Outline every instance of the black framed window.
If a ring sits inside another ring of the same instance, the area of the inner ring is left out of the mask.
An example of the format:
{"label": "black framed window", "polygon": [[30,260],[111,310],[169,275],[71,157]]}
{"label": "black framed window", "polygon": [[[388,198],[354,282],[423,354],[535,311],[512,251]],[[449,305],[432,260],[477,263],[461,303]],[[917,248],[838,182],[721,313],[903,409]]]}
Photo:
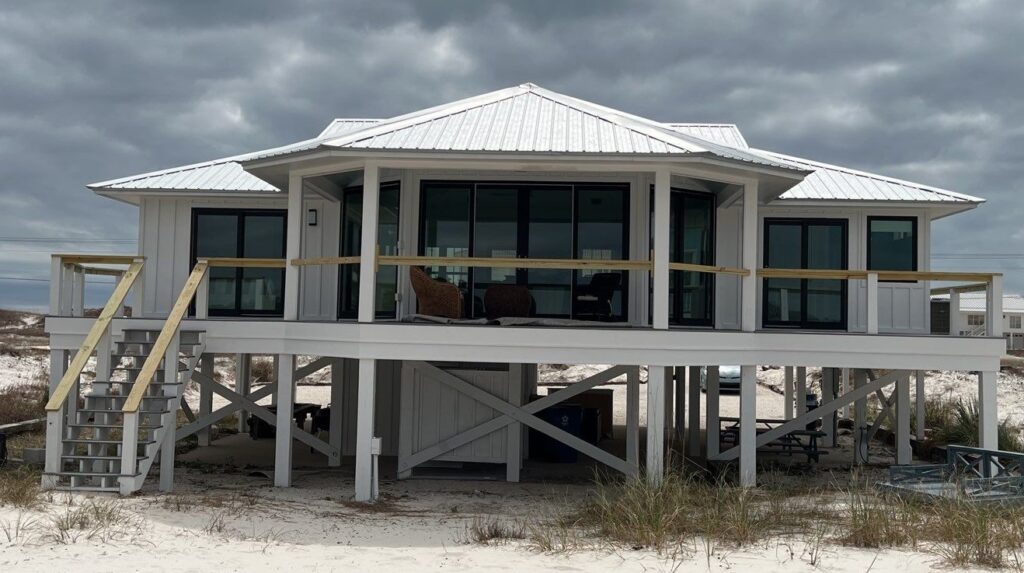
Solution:
{"label": "black framed window", "polygon": [[[431,256],[515,257],[547,258],[624,259],[628,250],[628,184],[614,184],[423,181],[421,187],[420,254]],[[562,318],[599,318],[613,320],[626,320],[627,272],[594,270],[477,268],[437,266],[426,268],[432,276],[458,285],[466,298],[465,311],[469,317],[485,317],[484,296],[489,287],[500,284],[522,285],[528,288],[534,300],[534,316]],[[589,287],[596,291],[597,295],[583,294]]]}
{"label": "black framed window", "polygon": [[[378,244],[381,255],[397,255],[399,236],[400,188],[399,182],[388,182],[380,184],[378,218]],[[359,256],[361,249],[363,186],[353,186],[344,189],[342,193],[340,241],[339,248],[340,256]],[[378,269],[376,279],[375,318],[397,318],[397,266],[383,266]],[[356,318],[358,314],[359,290],[359,265],[339,265],[338,318]]]}
{"label": "black framed window", "polygon": [[917,217],[909,217],[869,216],[867,220],[868,231],[867,252],[867,269],[882,271],[918,271],[917,224]]}
{"label": "black framed window", "polygon": [[[193,265],[199,257],[261,258],[284,258],[286,238],[286,211],[255,209],[192,209],[191,261]],[[283,316],[284,268],[240,268],[217,267],[209,269],[209,316]]]}
{"label": "black framed window", "polygon": [[[848,269],[848,227],[846,219],[766,219],[764,223],[764,267],[790,269]],[[782,278],[768,278],[763,281],[762,323],[766,326],[823,329],[845,329],[847,324],[847,285],[845,280]]]}

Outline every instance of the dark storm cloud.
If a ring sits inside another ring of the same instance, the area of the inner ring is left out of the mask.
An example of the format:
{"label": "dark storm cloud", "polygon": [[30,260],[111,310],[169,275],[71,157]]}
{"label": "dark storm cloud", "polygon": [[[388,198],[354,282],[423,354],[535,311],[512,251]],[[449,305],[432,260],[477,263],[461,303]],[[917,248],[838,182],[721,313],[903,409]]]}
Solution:
{"label": "dark storm cloud", "polygon": [[[385,117],[527,81],[659,120],[737,122],[753,145],[911,179],[985,197],[990,202],[976,211],[937,223],[933,252],[1022,253],[1020,165],[1024,165],[1024,70],[1018,47],[1024,7],[1017,1],[892,2],[760,1],[443,1],[51,2],[7,2],[0,19],[0,237],[134,238],[135,209],[90,194],[85,183],[309,138],[335,116]],[[46,276],[49,245],[2,243],[0,276]],[[1024,290],[1024,261],[942,260],[936,266],[980,269],[1007,268],[1009,290]],[[0,307],[38,287],[39,283],[0,282]],[[81,250],[88,244],[56,245],[56,249]]]}

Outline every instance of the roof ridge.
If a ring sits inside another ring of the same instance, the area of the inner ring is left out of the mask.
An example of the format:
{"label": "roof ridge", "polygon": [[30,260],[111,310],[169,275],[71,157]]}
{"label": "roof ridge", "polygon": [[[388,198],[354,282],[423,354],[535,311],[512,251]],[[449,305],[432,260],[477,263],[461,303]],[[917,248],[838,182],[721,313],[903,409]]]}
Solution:
{"label": "roof ridge", "polygon": [[799,157],[757,148],[749,148],[751,152],[766,154],[774,158],[797,163],[804,163],[814,166],[839,171],[866,178],[893,183],[922,190],[936,193],[972,202],[985,202],[984,198],[969,195],[942,188],[884,175]]}
{"label": "roof ridge", "polygon": [[318,138],[324,138],[324,135],[333,125],[344,122],[377,124],[383,120],[379,118],[348,118],[336,117],[329,122],[329,124],[319,133]]}
{"label": "roof ridge", "polygon": [[[744,147],[741,148],[748,151],[750,147],[737,123],[718,123],[696,122],[672,122],[663,124],[671,128],[680,127],[693,127],[697,126],[701,127],[730,128],[734,130],[736,135],[742,143]],[[713,141],[712,141],[712,143],[718,143]]]}

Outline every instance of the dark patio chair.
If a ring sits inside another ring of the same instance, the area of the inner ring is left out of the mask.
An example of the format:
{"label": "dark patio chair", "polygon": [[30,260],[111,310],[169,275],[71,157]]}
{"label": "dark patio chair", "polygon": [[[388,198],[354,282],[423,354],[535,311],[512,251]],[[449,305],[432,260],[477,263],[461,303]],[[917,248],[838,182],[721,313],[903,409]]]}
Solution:
{"label": "dark patio chair", "polygon": [[424,315],[458,319],[462,318],[462,294],[457,286],[453,284],[433,279],[421,267],[410,267],[410,278],[418,303],[418,313]]}
{"label": "dark patio chair", "polygon": [[485,313],[488,320],[494,320],[504,317],[528,317],[534,314],[535,306],[533,298],[527,287],[518,285],[492,285],[485,290],[484,303]]}
{"label": "dark patio chair", "polygon": [[597,273],[592,276],[589,284],[580,286],[576,289],[575,302],[575,314],[578,318],[587,319],[606,320],[610,318],[612,313],[612,299],[616,290],[621,285],[622,275],[617,273]]}

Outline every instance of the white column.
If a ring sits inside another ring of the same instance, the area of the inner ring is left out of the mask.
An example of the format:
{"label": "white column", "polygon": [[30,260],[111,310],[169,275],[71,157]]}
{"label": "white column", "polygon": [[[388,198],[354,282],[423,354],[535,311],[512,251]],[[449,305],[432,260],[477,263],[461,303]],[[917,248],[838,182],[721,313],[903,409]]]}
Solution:
{"label": "white column", "polygon": [[[854,455],[855,463],[862,464],[866,462],[866,457],[868,444],[863,443],[863,430],[866,424],[866,410],[867,402],[864,397],[855,401],[854,406]],[[860,389],[866,382],[866,372],[861,369],[853,370],[854,389]]]}
{"label": "white column", "polygon": [[783,415],[784,419],[788,420],[794,418],[794,374],[793,367],[787,365],[784,369],[784,386],[783,390],[784,400],[784,411]]}
{"label": "white column", "polygon": [[49,288],[49,314],[53,316],[61,316],[63,295],[61,289],[65,288],[63,284],[63,268],[64,266],[60,257],[56,255],[51,255],[51,266]]}
{"label": "white column", "polygon": [[960,305],[960,291],[955,289],[950,289],[950,296],[949,317],[950,329],[950,335],[956,336],[960,336],[962,330],[962,326],[960,322],[961,318]]}
{"label": "white column", "polygon": [[[833,368],[822,368],[821,391],[822,395],[820,403],[823,407],[835,399],[836,388],[837,384],[837,371]],[[836,414],[834,411],[823,416],[822,423],[823,430],[826,435],[824,439],[826,444],[830,447],[835,447],[836,443]]]}
{"label": "white column", "polygon": [[367,161],[364,170],[360,259],[358,321],[364,323],[373,322],[375,313],[376,278],[378,233],[379,190],[379,169],[376,163]]}
{"label": "white column", "polygon": [[879,330],[879,325],[878,320],[879,316],[878,305],[878,273],[871,272],[867,274],[866,299],[866,329],[868,334],[878,334]]}
{"label": "white column", "polygon": [[1003,313],[1003,298],[1002,275],[994,275],[991,279],[987,288],[986,311],[986,336],[1002,338],[1004,336]]}
{"label": "white column", "polygon": [[276,487],[290,487],[292,480],[292,461],[294,418],[294,395],[295,391],[294,368],[294,355],[286,354],[280,354],[277,361],[277,398],[275,452],[274,483]]}
{"label": "white column", "polygon": [[795,404],[797,416],[801,416],[807,412],[807,378],[806,367],[796,367],[796,389]]}
{"label": "white column", "polygon": [[[355,500],[362,502],[373,501],[373,493],[372,442],[374,435],[375,396],[376,384],[376,365],[374,359],[359,359],[359,368],[357,406],[355,492]],[[360,306],[360,314],[364,307]]]}
{"label": "white column", "polygon": [[[271,370],[275,382],[279,380],[278,376],[279,366],[279,358],[276,354],[271,356]],[[278,392],[271,393],[271,405],[277,406],[278,402]]]}
{"label": "white column", "polygon": [[675,440],[677,444],[682,444],[684,439],[685,429],[686,397],[686,390],[687,368],[684,366],[678,366],[674,368],[675,374],[675,386],[674,399],[675,403],[674,414]]}
{"label": "white column", "polygon": [[300,175],[290,174],[288,182],[288,208],[287,217],[286,254],[287,263],[285,269],[284,304],[283,316],[284,320],[297,320],[299,307],[300,268],[291,264],[291,260],[301,258],[301,239],[304,222],[303,211],[303,179]]}
{"label": "white column", "polygon": [[692,457],[700,456],[700,440],[701,436],[700,409],[700,366],[689,366],[689,396],[688,421],[687,452]]}
{"label": "white column", "polygon": [[626,456],[627,462],[637,475],[639,471],[639,367],[632,367],[627,373],[626,427]]}
{"label": "white column", "polygon": [[[519,482],[522,459],[522,443],[523,429],[522,424],[517,422],[509,425],[506,429],[507,446],[506,451],[506,481],[512,483]],[[509,403],[517,407],[522,405],[523,395],[523,369],[522,364],[515,363],[509,365]]]}
{"label": "white column", "polygon": [[[244,397],[248,397],[250,390],[251,366],[251,356],[248,354],[236,354],[235,365],[235,369],[236,391]],[[238,411],[238,433],[244,433],[248,432],[248,420],[249,412],[244,407]]]}
{"label": "white column", "polygon": [[[174,477],[176,417],[179,399],[168,400],[168,413],[161,416],[164,429],[163,439],[160,449],[160,463],[159,486],[160,491],[168,492],[173,490]],[[178,367],[180,356],[180,328],[174,335],[164,355],[163,382],[180,382]],[[180,399],[180,395],[178,391],[182,386],[162,386],[165,395],[175,396]],[[127,460],[122,460],[121,474],[134,473],[138,469],[133,465],[124,466]],[[124,433],[128,436],[128,428],[126,423]],[[137,425],[133,431],[137,439]],[[136,422],[142,416],[135,416]],[[126,454],[122,445],[122,455]]]}
{"label": "white column", "polygon": [[670,218],[670,172],[666,169],[658,169],[655,174],[654,205],[653,277],[652,324],[655,329],[668,329],[669,254]]}
{"label": "white column", "polygon": [[646,469],[648,482],[654,486],[660,485],[663,479],[664,471],[664,396],[665,366],[649,366],[647,389],[647,464]]}
{"label": "white column", "polygon": [[739,443],[740,449],[739,460],[740,486],[745,487],[756,487],[756,366],[744,364],[741,368],[740,415],[740,430]]}
{"label": "white column", "polygon": [[912,451],[910,433],[910,385],[909,374],[899,376],[896,382],[896,393],[895,421],[896,429],[895,435],[896,447],[896,464],[903,465],[911,463],[912,457]]}
{"label": "white column", "polygon": [[[844,368],[840,370],[840,396],[844,396],[851,391],[852,385],[852,381],[850,375],[850,368]],[[841,416],[844,418],[850,418],[850,407],[848,404],[841,409]]]}
{"label": "white column", "polygon": [[925,440],[926,416],[926,402],[925,371],[919,369],[915,374],[916,389],[915,390],[915,407],[916,411],[915,416],[916,422],[915,426],[916,438],[919,440]]}
{"label": "white column", "polygon": [[979,427],[979,447],[986,449],[998,449],[997,389],[998,371],[984,371],[979,373],[978,379]]}
{"label": "white column", "polygon": [[706,393],[706,419],[707,459],[713,459],[718,455],[720,446],[720,402],[719,365],[708,365],[706,373],[707,388]]}
{"label": "white column", "polygon": [[84,316],[85,300],[84,302],[85,292],[85,273],[76,267],[72,267],[72,274],[71,272],[73,288],[72,293],[72,315],[80,317]]}
{"label": "white column", "polygon": [[750,273],[742,278],[741,326],[743,331],[751,332],[756,330],[757,290],[757,279],[756,275],[757,263],[758,235],[758,185],[755,180],[744,185],[743,211],[742,254],[743,267]]}
{"label": "white column", "polygon": [[330,416],[329,420],[328,437],[329,445],[338,452],[338,457],[328,459],[328,466],[337,467],[341,465],[342,436],[343,426],[344,364],[343,359],[337,358],[332,360],[331,365]]}
{"label": "white column", "polygon": [[[198,416],[201,419],[212,412],[213,392],[209,385],[201,385],[200,388],[199,412]],[[214,377],[214,356],[211,354],[206,354],[201,358],[200,369],[201,373],[205,375],[215,382]],[[197,432],[198,444],[201,447],[210,446],[210,425],[201,429]]]}
{"label": "white column", "polygon": [[675,392],[676,367],[666,367],[665,382],[665,421],[667,439],[669,443],[669,449],[671,449],[676,428],[674,423],[675,419]]}

